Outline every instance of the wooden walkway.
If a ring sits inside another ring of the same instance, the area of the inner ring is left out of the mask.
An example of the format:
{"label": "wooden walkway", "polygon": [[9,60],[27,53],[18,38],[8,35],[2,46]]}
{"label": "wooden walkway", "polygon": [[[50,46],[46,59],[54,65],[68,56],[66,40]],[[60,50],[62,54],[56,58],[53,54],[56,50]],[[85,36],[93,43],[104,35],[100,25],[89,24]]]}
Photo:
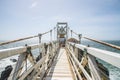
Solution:
{"label": "wooden walkway", "polygon": [[47,75],[45,79],[46,80],[73,80],[73,77],[71,68],[67,57],[66,50],[63,48],[61,48],[59,53],[58,56],[57,58],[56,56],[56,58],[50,69],[50,70]]}

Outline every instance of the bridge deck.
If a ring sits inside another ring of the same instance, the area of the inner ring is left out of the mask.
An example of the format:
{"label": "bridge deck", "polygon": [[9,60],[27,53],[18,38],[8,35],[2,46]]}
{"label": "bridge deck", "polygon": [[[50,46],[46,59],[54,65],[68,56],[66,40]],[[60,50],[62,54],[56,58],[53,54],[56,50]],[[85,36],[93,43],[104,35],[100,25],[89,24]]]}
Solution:
{"label": "bridge deck", "polygon": [[45,79],[46,80],[73,80],[73,76],[71,68],[67,57],[66,50],[63,48],[61,48],[57,58],[55,60],[51,67],[49,72],[48,73]]}

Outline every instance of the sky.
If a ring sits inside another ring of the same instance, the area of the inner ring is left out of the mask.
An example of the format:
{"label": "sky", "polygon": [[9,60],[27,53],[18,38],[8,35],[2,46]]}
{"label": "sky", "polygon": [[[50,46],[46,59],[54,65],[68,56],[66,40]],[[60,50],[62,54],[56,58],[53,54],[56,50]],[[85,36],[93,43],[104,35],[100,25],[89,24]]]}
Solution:
{"label": "sky", "polygon": [[47,31],[56,26],[57,22],[67,22],[69,27],[75,32],[76,32],[85,36],[100,40],[120,40],[120,0],[0,0],[0,40],[13,40],[15,39],[33,35],[37,35],[38,33],[42,33]]}

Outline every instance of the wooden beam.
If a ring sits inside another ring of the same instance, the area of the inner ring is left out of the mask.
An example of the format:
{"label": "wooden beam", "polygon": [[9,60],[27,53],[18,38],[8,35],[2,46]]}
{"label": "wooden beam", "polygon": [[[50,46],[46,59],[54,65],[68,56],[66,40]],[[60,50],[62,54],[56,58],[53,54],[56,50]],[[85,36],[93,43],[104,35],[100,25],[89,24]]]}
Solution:
{"label": "wooden beam", "polygon": [[87,79],[89,80],[93,80],[92,79],[85,69],[84,68],[79,62],[78,60],[70,49],[68,47],[68,51],[69,50],[72,57],[76,63],[82,71]]}
{"label": "wooden beam", "polygon": [[41,66],[46,58],[46,56],[42,57],[44,58],[40,58],[42,59],[40,60],[33,66],[27,71],[25,71],[27,72],[23,74],[18,80],[24,80],[33,70],[34,69],[38,69],[36,68],[40,67],[40,64]]}
{"label": "wooden beam", "polygon": [[93,80],[102,80],[101,76],[99,72],[99,69],[96,63],[96,60],[94,56],[88,54],[87,56],[88,60],[88,63],[90,70],[91,75]]}
{"label": "wooden beam", "polygon": [[88,53],[89,54],[93,55],[93,56],[98,58],[102,60],[115,66],[119,68],[120,68],[120,54],[115,52],[112,52],[108,51],[95,48],[91,47],[89,47],[79,44],[77,44],[69,42],[68,44],[69,44],[78,48],[84,51],[84,49],[86,49]]}
{"label": "wooden beam", "polygon": [[13,75],[12,80],[15,80],[19,77],[23,67],[24,63],[26,59],[27,53],[24,53],[20,55],[17,62]]}

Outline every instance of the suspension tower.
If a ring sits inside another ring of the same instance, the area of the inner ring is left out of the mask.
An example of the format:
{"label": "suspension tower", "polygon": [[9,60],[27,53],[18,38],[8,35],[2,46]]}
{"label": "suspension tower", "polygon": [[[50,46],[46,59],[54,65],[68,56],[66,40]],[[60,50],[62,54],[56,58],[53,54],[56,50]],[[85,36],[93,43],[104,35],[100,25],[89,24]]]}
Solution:
{"label": "suspension tower", "polygon": [[57,39],[59,42],[59,46],[60,46],[64,47],[67,39],[68,39],[68,24],[65,22],[58,22],[56,26],[57,26]]}

